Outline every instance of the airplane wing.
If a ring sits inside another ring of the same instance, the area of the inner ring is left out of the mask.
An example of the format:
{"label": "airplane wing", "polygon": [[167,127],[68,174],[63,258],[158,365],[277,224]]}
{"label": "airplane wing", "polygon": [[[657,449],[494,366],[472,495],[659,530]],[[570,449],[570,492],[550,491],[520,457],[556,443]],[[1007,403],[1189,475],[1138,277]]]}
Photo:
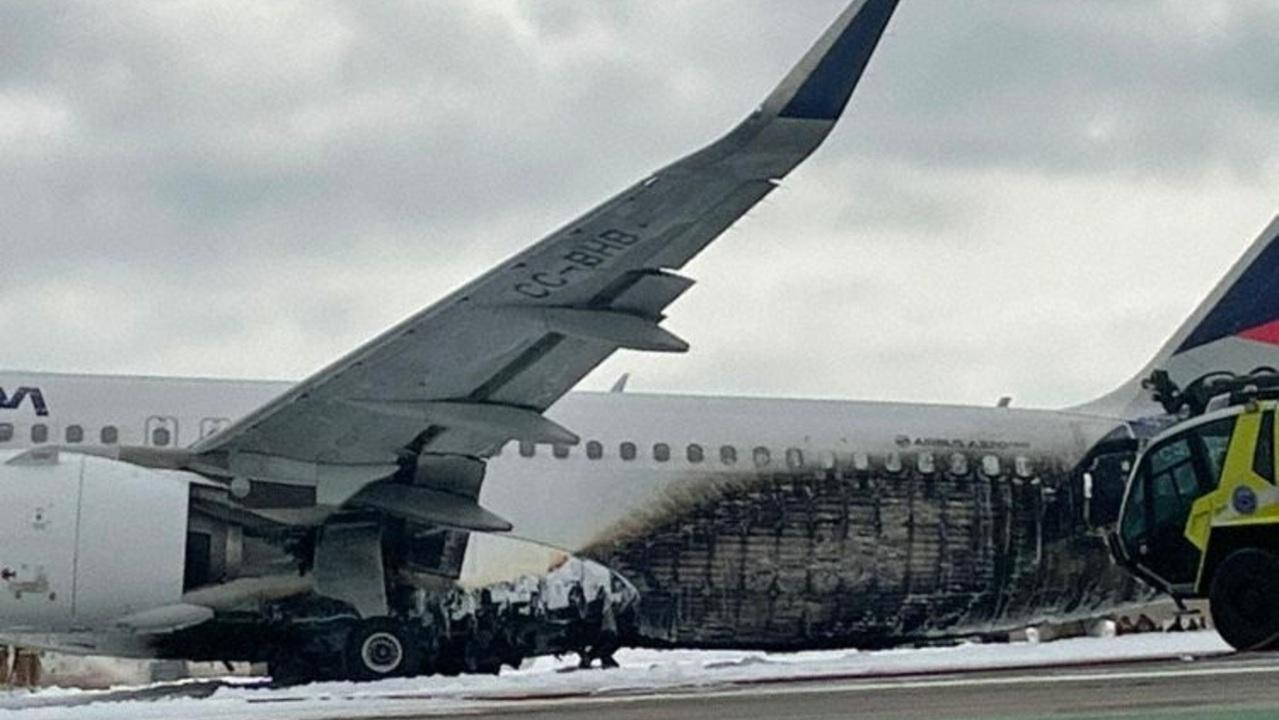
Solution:
{"label": "airplane wing", "polygon": [[[845,107],[897,5],[897,0],[855,0],[756,111],[723,138],[647,177],[438,302],[422,310],[219,433],[194,445],[188,466],[210,475],[315,487],[318,502],[340,504],[369,483],[414,464],[416,485],[437,495],[420,504],[440,516],[439,492],[474,499],[483,476],[483,461],[511,439],[541,443],[576,443],[577,435],[541,414],[617,349],[683,353],[688,345],[660,326],[664,309],[693,283],[675,272],[769,193],[826,138]],[[500,530],[501,519],[479,515],[459,524]],[[371,503],[404,504],[384,489]]]}

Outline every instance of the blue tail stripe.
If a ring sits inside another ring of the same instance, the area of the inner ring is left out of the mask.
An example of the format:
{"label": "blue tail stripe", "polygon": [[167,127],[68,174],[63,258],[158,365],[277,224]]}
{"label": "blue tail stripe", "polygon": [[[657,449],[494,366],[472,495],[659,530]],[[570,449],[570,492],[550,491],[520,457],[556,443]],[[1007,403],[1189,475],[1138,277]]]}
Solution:
{"label": "blue tail stripe", "polygon": [[1180,353],[1279,320],[1279,238],[1272,238],[1266,247],[1176,351]]}
{"label": "blue tail stripe", "polygon": [[899,0],[869,0],[845,30],[790,101],[778,114],[782,117],[805,119],[836,120],[842,114],[897,6]]}

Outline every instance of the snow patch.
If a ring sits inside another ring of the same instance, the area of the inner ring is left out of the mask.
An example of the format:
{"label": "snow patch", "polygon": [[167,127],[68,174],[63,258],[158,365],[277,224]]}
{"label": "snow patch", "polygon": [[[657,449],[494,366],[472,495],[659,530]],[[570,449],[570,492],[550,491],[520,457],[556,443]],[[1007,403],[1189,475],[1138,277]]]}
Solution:
{"label": "snow patch", "polygon": [[[503,676],[433,677],[360,684],[338,682],[283,689],[225,686],[204,699],[179,698],[74,704],[107,697],[102,693],[54,689],[0,696],[0,719],[20,716],[22,720],[162,720],[176,717],[226,719],[311,720],[445,714],[497,704],[506,707],[523,700],[578,696],[610,696],[690,691],[783,681],[809,681],[937,674],[1158,659],[1190,658],[1227,653],[1230,649],[1214,631],[1059,640],[1055,642],[988,645],[967,644],[953,647],[862,652],[848,650],[774,654],[760,652],[623,650],[616,656],[622,667],[609,671],[575,671],[571,661],[542,658]],[[178,685],[150,686],[151,692]]]}

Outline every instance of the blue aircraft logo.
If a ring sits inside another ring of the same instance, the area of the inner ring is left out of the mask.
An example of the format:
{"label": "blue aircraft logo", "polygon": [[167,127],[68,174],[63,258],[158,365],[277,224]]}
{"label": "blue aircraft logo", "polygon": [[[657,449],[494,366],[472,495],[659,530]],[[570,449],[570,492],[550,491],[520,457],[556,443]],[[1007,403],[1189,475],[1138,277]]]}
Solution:
{"label": "blue aircraft logo", "polygon": [[2,387],[0,390],[0,410],[15,410],[20,408],[24,401],[29,400],[37,416],[43,417],[49,414],[48,408],[40,389],[36,387],[20,387],[9,396]]}

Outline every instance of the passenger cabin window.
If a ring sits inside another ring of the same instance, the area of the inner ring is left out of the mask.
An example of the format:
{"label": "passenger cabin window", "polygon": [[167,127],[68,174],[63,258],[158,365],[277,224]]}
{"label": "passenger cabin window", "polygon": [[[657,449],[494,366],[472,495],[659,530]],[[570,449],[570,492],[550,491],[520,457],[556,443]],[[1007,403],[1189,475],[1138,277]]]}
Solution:
{"label": "passenger cabin window", "polygon": [[118,443],[119,439],[118,427],[109,425],[103,427],[100,431],[100,443],[104,445],[112,445]]}
{"label": "passenger cabin window", "polygon": [[838,464],[837,455],[832,451],[824,451],[821,453],[820,460],[821,466],[824,470],[831,471],[835,470]]}
{"label": "passenger cabin window", "polygon": [[589,460],[598,460],[602,458],[603,454],[603,447],[601,443],[597,441],[589,441],[586,446],[586,454]]}
{"label": "passenger cabin window", "polygon": [[65,441],[69,444],[75,444],[82,443],[84,439],[84,430],[82,426],[78,425],[69,425],[65,431]]}
{"label": "passenger cabin window", "polygon": [[754,463],[757,468],[764,468],[771,464],[771,455],[769,450],[765,447],[760,446],[753,449],[753,459]]}
{"label": "passenger cabin window", "polygon": [[144,437],[151,446],[158,447],[167,447],[177,443],[179,434],[178,418],[171,416],[152,416],[147,418],[144,431]]}
{"label": "passenger cabin window", "polygon": [[870,468],[870,459],[867,453],[858,452],[853,454],[853,469],[858,472],[867,472]]}
{"label": "passenger cabin window", "polygon": [[705,454],[702,446],[697,444],[691,444],[687,448],[686,455],[688,462],[696,464],[701,463],[704,461]]}
{"label": "passenger cabin window", "polygon": [[555,458],[560,459],[565,459],[569,457],[570,451],[570,446],[562,443],[557,443],[552,445],[552,453]]}
{"label": "passenger cabin window", "polygon": [[733,446],[725,445],[720,447],[720,459],[722,464],[727,466],[736,465],[738,458],[737,449]]}
{"label": "passenger cabin window", "polygon": [[981,465],[982,473],[989,478],[998,478],[1002,473],[1002,465],[999,457],[992,455],[987,455],[982,458]]}
{"label": "passenger cabin window", "polygon": [[653,446],[653,458],[658,462],[666,462],[670,460],[671,455],[670,446],[665,443],[658,443]]}
{"label": "passenger cabin window", "polygon": [[925,452],[919,455],[916,462],[918,470],[921,474],[928,475],[934,474],[936,470],[936,460],[934,454]]}
{"label": "passenger cabin window", "polygon": [[536,446],[533,442],[521,441],[519,444],[519,453],[521,457],[528,458],[534,457],[536,453]]}
{"label": "passenger cabin window", "polygon": [[637,446],[632,442],[623,442],[619,447],[619,455],[623,461],[632,461],[636,459],[637,455]]}
{"label": "passenger cabin window", "polygon": [[38,444],[47,442],[49,435],[49,429],[47,425],[43,424],[34,424],[31,429],[31,441]]}
{"label": "passenger cabin window", "polygon": [[786,463],[788,468],[792,470],[798,470],[803,468],[804,464],[803,451],[797,448],[791,448],[786,451]]}
{"label": "passenger cabin window", "polygon": [[12,441],[14,434],[14,425],[10,423],[0,423],[0,443],[6,443]]}
{"label": "passenger cabin window", "polygon": [[895,474],[901,473],[903,469],[903,464],[900,454],[896,452],[891,452],[886,456],[885,463],[885,469],[888,473]]}

